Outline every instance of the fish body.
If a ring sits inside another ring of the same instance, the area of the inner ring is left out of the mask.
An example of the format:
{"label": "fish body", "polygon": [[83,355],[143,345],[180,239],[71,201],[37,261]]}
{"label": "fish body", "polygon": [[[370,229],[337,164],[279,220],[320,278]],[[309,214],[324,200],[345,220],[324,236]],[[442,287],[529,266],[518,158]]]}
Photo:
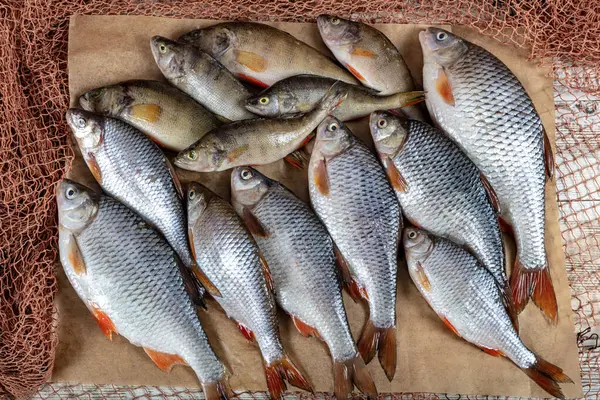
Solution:
{"label": "fish body", "polygon": [[68,180],[64,180],[57,185],[57,196],[59,219],[59,246],[60,258],[67,276],[79,296],[93,314],[104,333],[111,339],[113,333],[118,333],[137,346],[141,346],[161,370],[169,371],[174,364],[187,364],[193,369],[200,381],[208,399],[229,398],[232,394],[228,386],[225,368],[213,351],[199,321],[193,304],[186,292],[181,263],[177,255],[161,235],[127,207],[110,197],[96,194],[84,187]]}
{"label": "fish body", "polygon": [[330,93],[324,97],[315,109],[301,116],[287,118],[267,119],[256,119],[245,121],[240,121],[224,125],[206,134],[202,139],[179,154],[174,160],[174,165],[185,169],[203,172],[220,171],[243,165],[261,165],[270,163],[280,160],[301,147],[309,140],[309,136],[322,120],[339,104],[345,99],[346,94],[337,84],[330,89]]}
{"label": "fish body", "polygon": [[458,144],[483,173],[497,194],[503,219],[513,227],[517,244],[517,259],[510,279],[515,304],[519,312],[524,308],[530,297],[550,321],[556,323],[558,318],[556,300],[548,266],[545,247],[545,182],[552,174],[553,165],[551,148],[540,119],[531,100],[520,82],[507,66],[486,50],[443,30],[436,28],[429,28],[419,34],[424,56],[424,86],[427,93],[426,104],[435,123]]}
{"label": "fish body", "polygon": [[157,65],[165,77],[170,83],[184,92],[215,114],[229,121],[235,121],[253,118],[255,116],[244,108],[245,100],[251,95],[247,88],[220,63],[208,54],[189,44],[175,42],[160,36],[156,36],[151,39],[151,49]]}
{"label": "fish body", "polygon": [[91,90],[79,97],[80,106],[85,110],[124,121],[142,131],[160,146],[170,150],[181,151],[198,140],[207,132],[221,125],[220,120],[203,106],[178,89],[163,82],[146,80],[134,80]]}
{"label": "fish body", "polygon": [[448,240],[430,235],[424,231],[407,227],[402,235],[408,267],[411,278],[427,302],[452,331],[464,339],[491,354],[508,358],[546,391],[556,397],[564,398],[558,382],[573,382],[559,368],[542,359],[526,347],[519,337],[504,307],[503,292],[492,275],[467,251],[458,245]]}
{"label": "fish body", "polygon": [[[329,89],[336,81],[330,78],[308,75],[300,75],[287,78],[274,84],[260,93],[246,100],[246,108],[253,113],[266,117],[272,118],[290,114],[310,112],[326,94]],[[419,102],[422,96],[421,92],[398,93],[386,96],[381,96],[376,92],[362,86],[343,83],[339,86],[348,93],[346,100],[332,112],[332,116],[344,121],[363,117],[376,110],[393,109],[399,108]]]}
{"label": "fish body", "polygon": [[338,399],[348,398],[354,381],[359,389],[374,399],[377,393],[371,377],[355,345],[349,328],[337,275],[333,243],[324,226],[308,206],[281,184],[268,178],[250,167],[238,167],[231,173],[232,201],[237,212],[247,223],[269,266],[273,280],[277,302],[293,319],[296,326],[304,336],[318,336],[328,345],[334,364],[335,393]]}
{"label": "fish body", "polygon": [[195,45],[216,59],[235,75],[241,79],[262,87],[267,87],[278,81],[294,75],[309,74],[328,77],[350,83],[358,83],[355,79],[332,60],[312,47],[294,37],[288,33],[264,24],[249,22],[225,22],[202,29],[195,30],[181,36],[178,41]]}
{"label": "fish body", "polygon": [[368,299],[370,315],[358,344],[358,348],[366,362],[370,361],[378,348],[380,361],[390,381],[395,374],[396,358],[396,324],[395,317],[397,262],[397,255],[402,219],[400,206],[380,164],[374,154],[339,121],[329,116],[319,126],[309,166],[309,190],[312,206],[330,234],[342,257],[346,283],[355,287],[363,298]]}
{"label": "fish body", "polygon": [[200,185],[192,182],[188,189],[188,206],[189,236],[196,259],[203,266],[202,271],[219,292],[212,294],[230,318],[236,321],[246,337],[257,342],[263,357],[269,390],[273,398],[280,398],[285,386],[284,379],[297,386],[311,391],[310,385],[289,359],[284,350],[280,340],[275,301],[271,293],[270,278],[268,267],[255,241],[231,205]]}

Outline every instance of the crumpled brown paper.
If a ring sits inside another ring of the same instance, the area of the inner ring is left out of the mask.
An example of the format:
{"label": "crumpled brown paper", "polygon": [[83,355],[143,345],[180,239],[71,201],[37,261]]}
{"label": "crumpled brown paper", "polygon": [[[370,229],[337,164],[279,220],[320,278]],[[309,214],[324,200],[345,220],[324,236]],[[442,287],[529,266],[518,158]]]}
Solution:
{"label": "crumpled brown paper", "polygon": [[[549,396],[507,359],[490,356],[451,333],[423,300],[409,278],[404,264],[399,265],[397,313],[398,339],[398,361],[395,379],[389,383],[376,359],[368,365],[379,392],[427,392],[536,397]],[[210,25],[216,21],[119,16],[73,16],[70,23],[68,68],[71,102],[75,107],[78,95],[89,89],[130,79],[163,79],[150,53],[149,40],[154,34],[174,38],[192,29]],[[117,334],[111,342],[102,335],[94,321],[61,272],[60,289],[57,301],[60,314],[59,345],[52,381],[108,384],[165,385],[198,387],[198,382],[191,369],[177,365],[169,375],[160,371],[140,348],[133,346]],[[547,360],[560,366],[577,384],[562,386],[566,397],[582,397],[576,342],[571,311],[569,290],[558,223],[555,188],[553,182],[547,189],[547,241],[548,256],[559,306],[559,326],[549,326],[532,303],[521,315],[521,337],[528,346]],[[216,352],[233,373],[231,384],[234,389],[265,390],[266,384],[258,348],[244,339],[232,321],[227,319],[214,301],[209,301],[209,312],[200,312],[200,317]],[[481,36],[466,28],[454,27],[453,31],[489,49],[514,71],[531,95],[550,137],[554,138],[554,113],[552,80],[548,77],[550,70],[527,62],[525,53]],[[282,341],[291,356],[305,372],[317,391],[333,391],[332,364],[325,344],[314,338],[303,338],[295,329],[289,317],[280,312]],[[424,26],[412,25],[377,25],[402,52],[418,86],[421,82],[422,57],[417,34]],[[289,187],[304,200],[308,200],[305,171],[297,170],[281,161],[258,169]],[[184,182],[197,179],[227,199],[229,195],[229,171],[207,174],[178,170]],[[327,52],[314,24],[272,23],[322,51]],[[360,334],[367,315],[367,305],[355,303],[345,294],[346,309],[355,339]],[[94,185],[93,179],[79,157],[70,175],[83,183]],[[350,124],[355,133],[370,143],[367,124],[362,120]]]}

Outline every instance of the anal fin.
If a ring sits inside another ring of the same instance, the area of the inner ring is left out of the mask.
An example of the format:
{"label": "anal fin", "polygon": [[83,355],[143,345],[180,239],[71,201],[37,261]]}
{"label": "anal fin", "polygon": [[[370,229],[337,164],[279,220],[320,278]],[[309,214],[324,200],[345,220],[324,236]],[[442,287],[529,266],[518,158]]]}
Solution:
{"label": "anal fin", "polygon": [[297,329],[303,336],[307,337],[311,337],[311,336],[315,337],[320,338],[320,336],[318,332],[315,328],[310,326],[302,321],[297,317],[292,315],[292,319]]}
{"label": "anal fin", "polygon": [[112,333],[118,333],[114,324],[108,315],[101,310],[101,309],[94,305],[92,305],[92,313],[99,327],[106,337],[110,340],[112,340]]}
{"label": "anal fin", "polygon": [[176,354],[171,354],[155,351],[144,347],[144,350],[156,365],[160,369],[166,372],[170,372],[170,371],[174,365],[188,365],[183,358]]}
{"label": "anal fin", "polygon": [[496,214],[500,214],[500,203],[497,195],[492,186],[487,179],[483,173],[480,173],[480,179],[486,192],[489,201],[493,208],[496,213]]}
{"label": "anal fin", "polygon": [[242,334],[248,341],[253,342],[255,341],[255,336],[252,330],[251,330],[244,325],[239,323],[237,323],[238,328]]}

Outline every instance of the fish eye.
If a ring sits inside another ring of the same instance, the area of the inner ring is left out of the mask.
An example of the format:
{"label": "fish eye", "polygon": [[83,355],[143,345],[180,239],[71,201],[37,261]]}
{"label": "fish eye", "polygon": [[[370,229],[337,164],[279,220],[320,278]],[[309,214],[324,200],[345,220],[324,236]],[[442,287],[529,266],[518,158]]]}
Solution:
{"label": "fish eye", "polygon": [[84,128],[85,127],[87,123],[85,119],[81,116],[79,116],[76,121],[76,125],[80,128]]}
{"label": "fish eye", "polygon": [[253,174],[251,170],[249,169],[243,169],[240,174],[241,178],[244,180],[248,180],[252,178],[253,176]]}
{"label": "fish eye", "polygon": [[377,122],[378,127],[383,128],[385,128],[388,124],[387,120],[384,118],[380,118]]}
{"label": "fish eye", "polygon": [[77,194],[77,190],[76,188],[71,186],[66,191],[65,195],[67,199],[74,199]]}
{"label": "fish eye", "polygon": [[340,23],[340,19],[336,17],[334,17],[331,19],[331,23],[334,25],[338,25]]}
{"label": "fish eye", "polygon": [[95,89],[90,92],[90,96],[93,98],[99,98],[101,96],[102,92],[102,90],[100,89]]}
{"label": "fish eye", "polygon": [[163,43],[162,42],[159,46],[159,50],[161,53],[165,53],[167,49],[166,45]]}
{"label": "fish eye", "polygon": [[414,231],[410,231],[408,234],[408,238],[411,239],[415,239],[417,237],[417,233]]}
{"label": "fish eye", "polygon": [[262,97],[259,99],[259,103],[265,105],[269,103],[269,98],[267,97]]}
{"label": "fish eye", "polygon": [[327,130],[331,132],[334,132],[338,130],[339,128],[339,124],[337,122],[333,122],[327,126]]}
{"label": "fish eye", "polygon": [[196,196],[196,191],[195,189],[191,189],[189,192],[188,196],[189,200],[193,200]]}
{"label": "fish eye", "polygon": [[437,40],[442,41],[446,39],[447,39],[448,35],[446,32],[441,31],[439,32],[438,32],[436,36]]}
{"label": "fish eye", "polygon": [[194,150],[190,150],[187,154],[188,159],[192,160],[196,160],[198,156],[196,151]]}

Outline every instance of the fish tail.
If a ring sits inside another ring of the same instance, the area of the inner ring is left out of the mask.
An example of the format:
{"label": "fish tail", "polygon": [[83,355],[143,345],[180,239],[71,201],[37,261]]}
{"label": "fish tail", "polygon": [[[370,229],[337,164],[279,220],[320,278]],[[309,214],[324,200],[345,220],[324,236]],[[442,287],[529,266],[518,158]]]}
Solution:
{"label": "fish tail", "polygon": [[369,363],[378,352],[378,359],[387,376],[388,380],[392,380],[395,374],[396,366],[396,327],[382,328],[376,328],[371,320],[368,320],[364,328],[357,345],[359,351],[365,363]]}
{"label": "fish tail", "polygon": [[282,359],[264,367],[269,391],[271,399],[282,399],[284,392],[287,388],[285,381],[287,380],[291,385],[308,391],[313,392],[313,388],[301,372],[292,362],[286,354]]}
{"label": "fish tail", "polygon": [[549,270],[546,266],[540,269],[526,269],[517,257],[510,279],[510,286],[512,291],[512,295],[517,313],[519,313],[526,307],[530,297],[539,309],[543,312],[545,316],[551,323],[556,324],[558,320],[557,304],[554,290]]}
{"label": "fish tail", "polygon": [[203,382],[201,383],[205,396],[206,400],[228,400],[233,398],[234,394],[229,385],[227,377],[223,376],[222,378],[215,382]]}
{"label": "fish tail", "polygon": [[394,95],[394,102],[395,108],[399,109],[403,107],[413,106],[421,102],[425,99],[425,92],[421,91],[409,91],[411,92],[398,93]]}
{"label": "fish tail", "polygon": [[573,381],[565,374],[561,368],[548,362],[541,358],[536,356],[536,361],[532,367],[522,369],[528,376],[548,393],[555,397],[565,399],[564,395],[558,383],[573,383]]}
{"label": "fish tail", "polygon": [[334,390],[336,399],[347,399],[351,393],[353,388],[353,383],[369,400],[373,400],[377,398],[377,390],[370,374],[360,354],[357,354],[354,358],[344,361],[334,361]]}

